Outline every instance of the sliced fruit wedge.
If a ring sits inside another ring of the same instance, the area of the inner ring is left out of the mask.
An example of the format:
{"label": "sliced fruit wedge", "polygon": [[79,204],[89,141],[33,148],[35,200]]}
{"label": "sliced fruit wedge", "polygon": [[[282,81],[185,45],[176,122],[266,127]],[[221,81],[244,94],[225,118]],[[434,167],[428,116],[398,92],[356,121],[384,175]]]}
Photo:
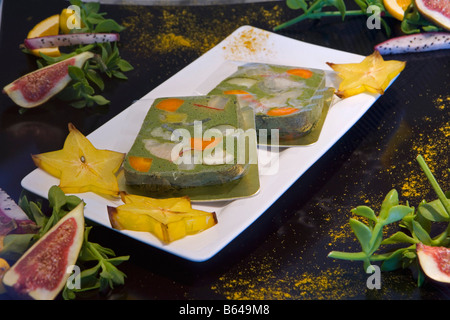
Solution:
{"label": "sliced fruit wedge", "polygon": [[51,35],[39,37],[25,39],[24,42],[25,47],[31,50],[45,48],[66,46],[81,45],[97,43],[114,42],[119,41],[119,34],[115,33],[73,33],[75,34],[59,35]]}
{"label": "sliced fruit wedge", "polygon": [[59,187],[66,193],[81,193],[90,191],[102,195],[115,196],[119,196],[119,189],[116,174],[122,163],[126,154],[109,150],[102,150],[95,148],[89,140],[78,130],[71,124],[69,124],[69,134],[66,138],[63,149],[31,156],[37,167],[60,179]]}
{"label": "sliced fruit wedge", "polygon": [[418,243],[416,248],[419,261],[421,267],[425,274],[430,278],[436,281],[444,283],[450,283],[450,248],[442,247],[428,246],[421,243]]}
{"label": "sliced fruit wedge", "polygon": [[397,54],[413,52],[421,52],[450,49],[450,33],[446,32],[428,32],[424,33],[405,35],[389,39],[376,45],[374,49],[378,51],[383,55],[392,54]]}
{"label": "sliced fruit wedge", "polygon": [[450,32],[450,1],[446,0],[415,0],[416,7],[420,14],[430,21]]}
{"label": "sliced fruit wedge", "polygon": [[364,58],[362,62],[358,63],[338,64],[327,62],[327,63],[338,75],[342,80],[336,93],[336,95],[342,98],[346,98],[358,94],[365,92],[380,94],[384,94],[384,91],[390,83],[392,79],[396,77],[406,66],[406,62],[393,60],[385,61],[378,51],[374,51],[372,54]]}
{"label": "sliced fruit wedge", "polygon": [[213,212],[209,212],[193,209],[190,201],[188,197],[160,199],[121,193],[121,197],[125,204],[115,207],[107,206],[110,222],[112,227],[119,230],[131,230],[151,233],[164,243],[169,243],[205,230],[217,224],[217,215]]}
{"label": "sliced fruit wedge", "polygon": [[74,265],[77,260],[83,243],[85,226],[84,223],[84,204],[82,201],[78,206],[68,213],[53,227],[42,237],[30,247],[14,265],[4,274],[3,283],[8,291],[20,298],[29,298],[37,300],[53,300],[64,287],[70,274],[67,270],[67,268]]}
{"label": "sliced fruit wedge", "polygon": [[182,238],[188,235],[196,234],[213,226],[218,222],[215,213],[210,213],[192,209],[187,212],[177,212],[159,208],[145,207],[141,205],[126,204],[116,208],[112,207],[108,207],[108,213],[112,227],[119,230],[128,230],[148,232],[152,234],[165,243],[169,243]]}
{"label": "sliced fruit wedge", "polygon": [[[49,17],[40,22],[33,27],[28,34],[26,38],[32,38],[48,36],[59,35],[60,15],[56,14]],[[34,49],[29,51],[34,55],[40,57],[40,53],[42,53],[49,56],[56,57],[60,56],[61,54],[58,47],[50,47],[42,49]]]}
{"label": "sliced fruit wedge", "polygon": [[188,196],[180,197],[166,198],[160,199],[143,196],[137,195],[129,194],[125,192],[120,192],[120,196],[122,201],[126,204],[134,204],[165,209],[171,210],[172,211],[176,211],[180,212],[185,211],[192,209],[190,200]]}
{"label": "sliced fruit wedge", "polygon": [[23,76],[3,88],[3,92],[5,93],[18,105],[25,108],[32,108],[41,105],[57,94],[59,92],[64,89],[71,80],[68,70],[68,66],[76,66],[81,68],[88,59],[92,58],[94,54],[90,52],[84,52],[75,56],[59,62],[34,71]]}
{"label": "sliced fruit wedge", "polygon": [[409,5],[411,4],[412,0],[383,0],[383,2],[384,6],[389,13],[396,19],[400,21],[404,20],[404,14]]}

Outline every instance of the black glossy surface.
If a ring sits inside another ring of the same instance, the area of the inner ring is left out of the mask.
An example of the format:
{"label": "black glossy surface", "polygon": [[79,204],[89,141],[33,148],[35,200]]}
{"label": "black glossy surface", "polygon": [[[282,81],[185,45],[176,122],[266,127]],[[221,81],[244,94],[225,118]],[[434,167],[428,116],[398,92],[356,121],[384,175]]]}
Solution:
{"label": "black glossy surface", "polygon": [[[389,89],[355,125],[270,208],[254,223],[215,257],[203,263],[188,262],[122,236],[101,226],[94,227],[91,239],[115,250],[118,255],[131,255],[130,261],[119,266],[127,275],[126,284],[108,295],[86,294],[83,299],[288,299],[302,300],[393,299],[407,300],[450,299],[449,288],[427,282],[419,289],[409,269],[382,274],[382,285],[380,290],[368,290],[366,284],[368,276],[360,263],[328,259],[327,254],[332,250],[355,251],[360,249],[348,225],[351,208],[364,203],[377,210],[384,196],[394,187],[399,191],[401,200],[416,206],[422,199],[431,200],[435,198],[414,158],[420,153],[430,162],[437,178],[448,189],[449,145],[449,51],[438,51],[427,53],[399,55],[387,58],[407,61],[406,69]],[[129,81],[111,81],[106,84],[105,96],[112,101],[110,106],[92,109],[77,110],[56,101],[21,114],[5,95],[0,96],[0,140],[3,152],[0,161],[0,186],[17,200],[22,190],[19,181],[34,168],[30,154],[60,149],[67,133],[67,123],[71,122],[86,135],[90,133],[219,42],[241,25],[247,24],[268,30],[296,14],[285,7],[284,0],[260,4],[198,7],[148,7],[102,6],[109,16],[129,26],[122,34],[121,54],[137,68],[128,73]],[[20,52],[18,47],[30,28],[45,17],[58,12],[68,4],[64,1],[4,0],[0,45],[1,87],[33,69],[33,59]],[[382,30],[370,30],[365,27],[365,18],[349,17],[344,23],[337,18],[320,21],[306,21],[278,33],[303,41],[364,55],[372,53],[374,45],[387,38]],[[158,37],[169,33],[184,36],[193,46],[176,46],[158,51]]]}

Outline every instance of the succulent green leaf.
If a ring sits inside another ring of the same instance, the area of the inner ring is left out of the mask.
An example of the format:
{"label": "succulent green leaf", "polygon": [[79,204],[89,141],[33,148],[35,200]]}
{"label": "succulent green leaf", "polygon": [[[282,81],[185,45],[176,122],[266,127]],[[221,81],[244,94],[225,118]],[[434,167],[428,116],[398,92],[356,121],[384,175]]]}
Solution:
{"label": "succulent green leaf", "polygon": [[389,213],[390,208],[394,206],[398,205],[399,201],[398,199],[398,195],[397,191],[393,188],[385,197],[385,198],[382,203],[379,216],[378,218],[384,220],[386,219]]}
{"label": "succulent green leaf", "polygon": [[363,252],[368,253],[371,249],[370,245],[370,241],[372,237],[372,232],[369,227],[360,221],[355,219],[350,219],[350,225],[357,238],[361,245]]}
{"label": "succulent green leaf", "polygon": [[123,59],[120,59],[117,64],[120,70],[120,71],[125,72],[133,70],[134,68],[129,62]]}
{"label": "succulent green leaf", "polygon": [[97,33],[101,33],[106,32],[104,33],[115,32],[119,32],[125,29],[124,28],[124,27],[120,25],[115,21],[111,19],[106,19],[97,24],[94,31]]}
{"label": "succulent green leaf", "polygon": [[81,81],[85,79],[85,75],[82,69],[75,66],[68,66],[68,73],[72,80],[77,81]]}
{"label": "succulent green leaf", "polygon": [[432,244],[432,240],[430,236],[426,230],[421,226],[421,224],[416,221],[412,221],[413,230],[415,235],[419,241],[426,245],[430,245]]}
{"label": "succulent green leaf", "polygon": [[381,270],[384,271],[392,271],[397,269],[401,267],[402,264],[403,252],[408,249],[402,248],[393,252],[389,257],[385,259],[381,265]]}
{"label": "succulent green leaf", "polygon": [[4,237],[2,250],[0,252],[0,257],[5,258],[3,259],[14,261],[18,260],[29,247],[34,235],[35,234],[9,234]]}
{"label": "succulent green leaf", "polygon": [[384,226],[385,225],[396,222],[401,220],[407,215],[411,213],[414,209],[410,207],[402,205],[398,205],[394,206],[389,209],[387,218],[383,221]]}
{"label": "succulent green leaf", "polygon": [[339,259],[343,260],[362,261],[366,259],[367,259],[367,254],[366,254],[363,252],[345,252],[337,251],[333,251],[328,254],[329,259],[330,258]]}
{"label": "succulent green leaf", "polygon": [[437,200],[436,200],[429,203],[425,203],[420,205],[419,204],[418,211],[422,216],[431,221],[435,222],[439,222],[450,221],[450,219],[441,201]]}
{"label": "succulent green leaf", "polygon": [[418,241],[411,237],[407,235],[403,232],[399,231],[400,232],[397,232],[388,238],[383,240],[382,243],[383,245],[388,244],[392,244],[407,243],[414,244],[418,242]]}
{"label": "succulent green leaf", "polygon": [[375,222],[378,220],[374,212],[370,207],[366,206],[359,206],[353,209],[352,208],[352,213],[369,219]]}
{"label": "succulent green leaf", "polygon": [[92,82],[102,91],[104,90],[104,82],[100,75],[94,70],[90,69],[89,68],[86,72],[86,77]]}
{"label": "succulent green leaf", "polygon": [[287,0],[286,3],[289,8],[295,10],[301,9],[305,11],[306,11],[308,6],[305,0]]}

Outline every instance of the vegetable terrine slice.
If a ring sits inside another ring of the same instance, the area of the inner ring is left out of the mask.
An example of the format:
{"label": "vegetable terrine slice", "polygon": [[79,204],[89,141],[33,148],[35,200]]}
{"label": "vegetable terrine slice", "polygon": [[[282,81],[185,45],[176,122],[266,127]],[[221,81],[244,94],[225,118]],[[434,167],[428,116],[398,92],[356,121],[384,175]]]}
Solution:
{"label": "vegetable terrine slice", "polygon": [[324,101],[324,97],[328,89],[325,86],[326,79],[324,70],[258,63],[248,63],[238,67],[237,71],[222,81],[212,90],[207,94],[214,95],[237,95],[239,102],[244,106],[250,106],[255,112],[256,128],[261,135],[261,129],[268,130],[264,134],[270,135],[274,128],[281,139],[293,139],[309,134],[321,117]]}
{"label": "vegetable terrine slice", "polygon": [[126,184],[132,186],[140,186],[148,190],[160,191],[223,184],[241,178],[247,171],[249,164],[255,156],[256,150],[256,132],[248,132],[242,129],[243,123],[241,109],[236,96],[216,96],[166,97],[156,99],[146,115],[141,128],[133,144],[124,161],[124,172]]}

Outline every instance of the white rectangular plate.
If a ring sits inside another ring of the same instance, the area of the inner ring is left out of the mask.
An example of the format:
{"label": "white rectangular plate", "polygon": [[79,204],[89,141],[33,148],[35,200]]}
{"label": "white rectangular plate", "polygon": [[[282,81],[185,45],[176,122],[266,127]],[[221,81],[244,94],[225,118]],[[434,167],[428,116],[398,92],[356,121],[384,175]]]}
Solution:
{"label": "white rectangular plate", "polygon": [[[336,102],[331,106],[318,141],[312,145],[289,148],[284,149],[279,152],[260,149],[260,192],[254,196],[238,200],[204,203],[194,203],[194,208],[217,212],[218,224],[205,231],[165,245],[151,234],[141,232],[117,231],[150,245],[188,260],[200,262],[210,259],[255,221],[261,215],[312,165],[349,130],[372,105],[380,95],[361,94]],[[97,148],[128,152],[146,113],[151,104],[150,100],[158,97],[171,96],[196,95],[204,81],[214,76],[213,72],[228,60],[279,64],[331,70],[325,62],[344,63],[362,62],[363,56],[309,44],[249,26],[242,26],[216,46],[89,135],[87,137]],[[86,202],[85,213],[86,218],[110,228],[106,205],[117,206],[122,204],[120,200],[114,201],[106,199],[92,193],[76,194]],[[40,169],[35,169],[22,180],[22,187],[46,199],[50,186],[59,184],[59,180],[49,175]],[[129,122],[134,122],[134,126],[125,126]],[[217,74],[218,80],[225,75]]]}

